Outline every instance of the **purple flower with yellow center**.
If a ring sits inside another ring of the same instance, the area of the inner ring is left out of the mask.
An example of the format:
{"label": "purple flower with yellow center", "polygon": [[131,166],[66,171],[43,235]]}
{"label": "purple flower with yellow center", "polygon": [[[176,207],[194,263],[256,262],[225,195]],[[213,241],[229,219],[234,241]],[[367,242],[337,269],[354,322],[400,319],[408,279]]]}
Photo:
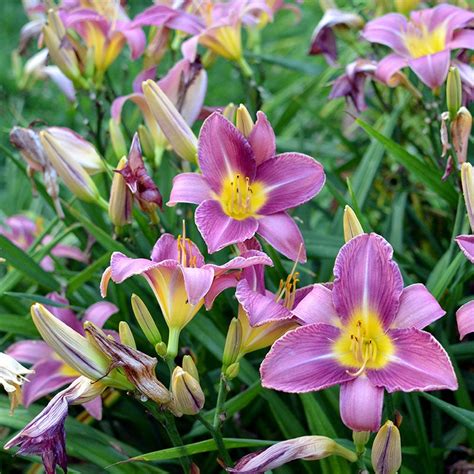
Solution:
{"label": "purple flower with yellow center", "polygon": [[[102,296],[106,295],[108,283],[111,278],[116,283],[121,283],[128,278],[135,275],[142,275],[151,287],[157,299],[168,327],[178,337],[180,331],[190,322],[204,304],[206,298],[212,296],[212,300],[224,289],[229,287],[227,283],[229,279],[235,279],[242,269],[248,267],[259,264],[272,265],[271,259],[263,252],[251,251],[237,257],[222,265],[206,264],[201,253],[195,244],[182,233],[184,235],[177,238],[169,234],[162,235],[154,246],[150,259],[139,258],[135,259],[118,252],[112,254],[110,266],[103,274],[101,285]],[[221,286],[221,278],[225,282]]]}
{"label": "purple flower with yellow center", "polygon": [[[37,400],[53,392],[78,378],[80,374],[74,369],[65,363],[61,358],[46,342],[38,340],[24,340],[13,344],[6,350],[7,354],[21,362],[31,364],[35,374],[28,376],[28,380],[23,387],[23,404],[27,407]],[[50,293],[46,298],[64,306],[46,306],[53,315],[78,333],[84,336],[83,322],[89,321],[101,327],[105,324],[109,317],[118,312],[118,308],[110,302],[95,303],[87,309],[81,322],[69,307],[69,301],[56,293]],[[101,419],[102,406],[100,397],[84,406],[91,415],[97,419]]]}
{"label": "purple flower with yellow center", "polygon": [[446,389],[456,390],[458,385],[449,357],[434,337],[421,329],[446,314],[423,284],[415,284],[404,288],[400,270],[392,259],[393,249],[381,236],[372,233],[358,235],[343,246],[337,256],[334,268],[335,279],[332,288],[319,284],[300,302],[297,316],[305,325],[287,333],[275,343],[260,367],[263,387],[296,393],[317,391],[340,383],[340,409],[343,422],[354,431],[377,431],[380,426],[384,392],[402,391],[407,392]]}
{"label": "purple flower with yellow center", "polygon": [[386,45],[394,51],[378,63],[377,75],[384,83],[389,83],[392,76],[401,69],[409,66],[424,84],[433,89],[438,87],[446,80],[451,59],[451,51],[457,49],[472,49],[474,44],[474,31],[467,28],[474,23],[474,13],[461,8],[445,4],[441,4],[434,8],[411,12],[409,21],[403,14],[391,13],[371,21],[366,26],[362,35],[370,42]]}
{"label": "purple flower with yellow center", "polygon": [[299,252],[303,239],[298,227],[286,211],[312,199],[324,185],[325,175],[321,164],[309,156],[298,153],[286,153],[275,155],[275,137],[271,126],[263,113],[259,112],[257,121],[247,138],[229,121],[219,113],[215,112],[203,123],[198,142],[198,161],[202,173],[182,173],[174,178],[169,205],[181,202],[198,204],[195,215],[196,224],[207,245],[209,252],[213,253],[229,245],[245,241],[258,233],[282,254],[293,260],[306,261],[305,251]]}

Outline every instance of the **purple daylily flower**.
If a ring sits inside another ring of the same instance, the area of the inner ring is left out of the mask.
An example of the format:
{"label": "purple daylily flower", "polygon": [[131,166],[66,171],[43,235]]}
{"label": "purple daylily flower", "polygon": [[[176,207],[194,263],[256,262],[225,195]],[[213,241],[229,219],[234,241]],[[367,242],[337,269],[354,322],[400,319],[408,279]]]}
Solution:
{"label": "purple daylily flower", "polygon": [[202,173],[183,173],[174,177],[169,206],[181,202],[199,204],[195,216],[196,224],[207,245],[209,252],[213,253],[229,245],[247,240],[258,233],[282,254],[291,259],[306,260],[302,236],[296,224],[286,211],[311,200],[323,188],[325,177],[322,165],[311,157],[298,153],[285,153],[275,156],[275,138],[273,130],[265,115],[259,111],[257,121],[247,139],[230,121],[216,111],[202,125],[198,143],[198,161]]}
{"label": "purple daylily flower", "polygon": [[[21,362],[31,364],[35,373],[29,376],[23,388],[23,404],[27,407],[37,400],[53,392],[78,378],[80,374],[66,364],[45,341],[37,340],[25,340],[14,343],[7,349],[6,353]],[[89,307],[81,321],[77,317],[71,309],[63,307],[47,306],[48,310],[63,322],[80,334],[84,336],[83,322],[90,321],[100,327],[107,321],[109,317],[118,312],[118,308],[110,302],[98,302]],[[102,408],[101,399],[97,399],[85,405],[85,407],[91,415],[97,419],[101,419]],[[69,304],[68,300],[56,293],[50,293],[46,297],[55,302],[65,305]]]}
{"label": "purple daylily flower", "polygon": [[130,258],[118,251],[112,254],[110,267],[106,269],[102,277],[101,288],[101,294],[105,298],[109,280],[119,283],[134,275],[141,275],[147,280],[157,299],[168,327],[180,331],[197,313],[208,297],[213,299],[228,286],[219,284],[222,278],[227,283],[229,278],[236,279],[242,269],[256,265],[272,265],[272,261],[265,253],[257,251],[250,251],[229,261],[222,265],[206,264],[201,253],[195,244],[189,239],[181,237],[176,238],[170,234],[163,234],[156,243],[151,254],[151,259],[140,258],[136,259]]}
{"label": "purple daylily flower", "polygon": [[301,303],[306,310],[297,315],[306,325],[287,333],[275,343],[261,365],[262,386],[269,388],[298,393],[320,390],[337,384],[341,384],[340,409],[343,422],[354,431],[377,431],[380,425],[384,391],[422,391],[444,389],[457,390],[457,380],[448,355],[432,335],[422,329],[446,314],[423,284],[415,284],[404,288],[401,273],[392,258],[393,248],[380,236],[374,233],[357,235],[341,248],[334,266],[335,280],[332,289],[317,283]]}
{"label": "purple daylily flower", "polygon": [[56,395],[40,413],[13,438],[5,445],[5,449],[9,449],[15,446],[19,447],[18,454],[37,454],[41,455],[46,474],[55,474],[57,464],[67,473],[66,437],[64,426],[68,413],[68,405],[89,403],[100,395],[105,388],[100,382],[94,382],[84,377],[79,377],[67,388]]}
{"label": "purple daylily flower", "polygon": [[[0,235],[4,235],[13,243],[23,250],[27,251],[41,232],[41,230],[37,223],[25,216],[21,215],[16,215],[10,217],[5,220],[6,227],[0,226]],[[88,256],[80,250],[72,246],[61,244],[57,244],[51,251],[51,255],[60,258],[67,258],[84,263],[88,263]],[[40,264],[43,269],[47,271],[54,271],[54,262],[51,257],[47,256],[42,259]],[[43,238],[42,243],[46,245],[53,239],[48,235]]]}
{"label": "purple daylily flower", "polygon": [[354,13],[346,12],[333,8],[326,11],[312,34],[311,45],[309,52],[310,55],[316,55],[323,54],[329,64],[334,64],[337,59],[337,52],[336,39],[332,28],[340,27],[349,28],[347,27],[359,28],[363,25],[363,21],[361,17]]}
{"label": "purple daylily flower", "polygon": [[404,67],[410,67],[424,84],[433,89],[438,87],[446,80],[451,60],[451,51],[458,49],[473,49],[474,41],[474,30],[467,28],[474,24],[474,13],[458,7],[446,4],[442,4],[433,8],[412,12],[408,21],[404,15],[396,13],[390,13],[369,22],[364,28],[363,35],[366,40],[388,46],[394,51],[379,62],[376,75],[386,84],[394,74]]}

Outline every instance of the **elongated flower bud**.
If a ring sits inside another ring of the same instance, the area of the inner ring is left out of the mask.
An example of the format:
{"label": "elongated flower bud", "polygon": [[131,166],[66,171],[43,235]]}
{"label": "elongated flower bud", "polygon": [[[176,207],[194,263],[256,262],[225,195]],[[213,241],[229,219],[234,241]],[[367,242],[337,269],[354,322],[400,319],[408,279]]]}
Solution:
{"label": "elongated flower bud", "polygon": [[134,349],[136,349],[136,343],[132,332],[127,322],[123,321],[122,320],[119,324],[119,335],[121,343],[130,347]]}
{"label": "elongated flower bud", "polygon": [[144,125],[140,124],[138,127],[138,134],[143,154],[143,155],[149,159],[153,158],[155,154],[155,148],[152,135],[149,131]]}
{"label": "elongated flower bud", "polygon": [[131,299],[131,303],[133,312],[138,323],[145,336],[149,342],[155,346],[162,342],[161,334],[145,304],[139,296],[135,294],[132,294]]}
{"label": "elongated flower bud", "polygon": [[91,342],[50,313],[43,305],[36,303],[31,308],[31,313],[33,321],[36,327],[44,340],[70,367],[91,380],[101,380],[104,384],[118,388],[129,389],[130,385],[118,372],[109,370],[110,365],[109,361]]}
{"label": "elongated flower bud", "polygon": [[461,167],[461,180],[463,193],[467,211],[470,224],[472,232],[474,232],[474,174],[472,165],[469,163],[463,163]]}
{"label": "elongated flower bud", "polygon": [[373,468],[376,474],[395,474],[400,468],[402,459],[401,456],[401,443],[399,430],[391,421],[387,421],[379,430],[374,440],[372,448],[371,459]]}
{"label": "elongated flower bud", "polygon": [[127,155],[127,148],[123,134],[121,128],[120,123],[115,120],[112,117],[109,121],[109,130],[112,147],[116,157],[119,159]]}
{"label": "elongated flower bud", "polygon": [[254,126],[253,121],[246,107],[241,103],[236,112],[236,126],[246,138],[249,136]]}
{"label": "elongated flower bud", "polygon": [[472,126],[472,117],[469,111],[466,107],[462,107],[458,110],[454,120],[451,122],[451,129],[452,143],[455,150],[459,165],[465,162],[467,158],[468,144]]}
{"label": "elongated flower bud", "polygon": [[183,370],[187,372],[195,379],[199,382],[200,378],[199,379],[199,374],[193,358],[193,357],[189,355],[185,355],[183,358],[182,362],[182,366]]}
{"label": "elongated flower bud", "polygon": [[[133,196],[124,178],[120,173],[116,172],[113,177],[110,196],[108,212],[110,219],[114,226],[121,227],[131,222],[132,216]],[[117,171],[121,170],[127,165],[127,160],[124,156],[119,162],[117,166]]]}
{"label": "elongated flower bud", "polygon": [[198,381],[189,373],[180,367],[176,367],[173,372],[171,383],[172,391],[174,398],[174,409],[186,415],[195,415],[204,407],[205,397]]}
{"label": "elongated flower bud", "polygon": [[165,136],[176,153],[182,158],[192,162],[196,162],[197,156],[197,139],[189,126],[171,101],[156,83],[151,80],[147,80],[142,84],[143,92],[149,107]]}
{"label": "elongated flower bud", "polygon": [[87,202],[95,202],[100,198],[99,193],[94,183],[84,168],[77,163],[74,156],[68,153],[65,154],[63,149],[58,145],[53,136],[46,131],[40,131],[40,137],[41,143],[49,160],[56,171],[73,194],[75,194],[78,198]]}
{"label": "elongated flower bud", "polygon": [[357,217],[352,208],[346,205],[344,209],[343,224],[344,232],[344,236],[345,242],[347,242],[356,236],[364,233],[363,229]]}
{"label": "elongated flower bud", "polygon": [[223,363],[223,367],[226,368],[238,360],[241,347],[242,335],[242,327],[240,322],[237,318],[233,318],[229,326],[226,338],[222,361]]}
{"label": "elongated flower bud", "polygon": [[458,68],[454,67],[451,67],[448,74],[446,88],[446,95],[447,107],[449,114],[450,120],[454,120],[459,110],[462,105],[462,87],[461,80]]}

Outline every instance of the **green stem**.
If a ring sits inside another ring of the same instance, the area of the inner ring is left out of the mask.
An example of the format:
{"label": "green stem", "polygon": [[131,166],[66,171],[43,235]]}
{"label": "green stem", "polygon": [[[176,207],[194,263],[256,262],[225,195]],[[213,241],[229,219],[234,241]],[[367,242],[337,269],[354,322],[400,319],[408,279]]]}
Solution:
{"label": "green stem", "polygon": [[173,361],[176,357],[178,352],[179,340],[179,339],[181,328],[171,327],[169,331],[169,336],[168,340],[167,349],[166,359],[168,360],[172,360]]}
{"label": "green stem", "polygon": [[216,443],[217,448],[220,456],[227,466],[232,466],[232,460],[225,446],[222,435],[219,429],[217,429],[200,414],[197,414],[197,417],[200,421],[210,433]]}
{"label": "green stem", "polygon": [[100,196],[99,195],[97,202],[98,205],[106,211],[108,212],[109,203],[103,198]]}
{"label": "green stem", "polygon": [[224,374],[221,373],[220,377],[216,407],[214,417],[213,424],[213,428],[220,431],[220,427],[222,423],[221,416],[223,412],[223,408],[225,401],[227,393],[226,386],[226,382]]}

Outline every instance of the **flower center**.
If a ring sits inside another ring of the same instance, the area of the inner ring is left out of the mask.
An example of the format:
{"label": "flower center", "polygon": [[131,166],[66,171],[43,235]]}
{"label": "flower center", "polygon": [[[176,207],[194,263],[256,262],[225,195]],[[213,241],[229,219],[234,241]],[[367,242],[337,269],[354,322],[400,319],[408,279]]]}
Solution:
{"label": "flower center", "polygon": [[446,31],[445,26],[441,25],[434,29],[429,31],[426,25],[422,24],[410,24],[404,36],[404,43],[409,53],[413,58],[417,58],[428,55],[437,53],[443,51],[446,45]]}
{"label": "flower center", "polygon": [[197,257],[194,255],[192,255],[192,244],[190,239],[183,236],[179,235],[177,239],[178,259],[179,263],[184,267],[188,267],[195,268],[196,264]]}
{"label": "flower center", "polygon": [[282,305],[289,310],[293,308],[295,300],[296,290],[297,284],[299,281],[299,272],[293,272],[287,276],[286,280],[280,280],[279,288],[275,298],[276,302],[282,301]]}
{"label": "flower center", "polygon": [[394,352],[394,346],[389,336],[385,333],[377,315],[372,313],[366,314],[359,313],[354,315],[342,332],[341,336],[334,343],[333,349],[339,362],[344,366],[357,369],[354,371],[347,371],[352,375],[357,376],[363,373],[366,368],[371,369],[379,369],[385,366],[388,362],[389,358]]}
{"label": "flower center", "polygon": [[221,193],[219,199],[224,213],[230,217],[237,220],[243,220],[252,217],[256,217],[258,211],[265,203],[267,198],[262,184],[258,182],[251,183],[248,177],[238,174],[229,178],[224,181]]}

